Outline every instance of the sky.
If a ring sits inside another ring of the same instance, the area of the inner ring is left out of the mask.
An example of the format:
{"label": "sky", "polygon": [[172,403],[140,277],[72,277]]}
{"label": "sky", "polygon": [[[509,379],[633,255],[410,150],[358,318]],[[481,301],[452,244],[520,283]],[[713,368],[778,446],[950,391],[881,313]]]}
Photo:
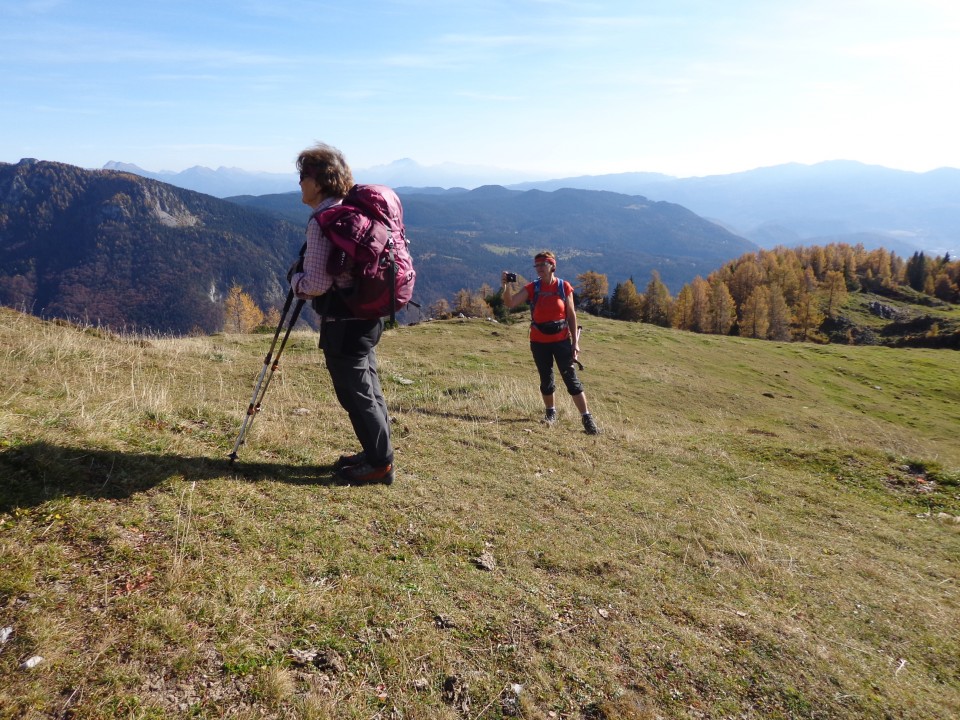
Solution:
{"label": "sky", "polygon": [[520,170],[532,179],[627,172],[657,172],[680,177],[724,174],[792,162],[810,164],[839,158],[916,172],[960,165],[960,94],[955,71],[960,65],[960,1],[941,0],[228,0],[0,0],[0,163],[31,157],[96,169],[113,160],[153,171],[180,171],[196,165],[288,173],[299,151],[319,140],[339,147],[355,169],[384,165],[405,157],[427,166],[449,163]]}

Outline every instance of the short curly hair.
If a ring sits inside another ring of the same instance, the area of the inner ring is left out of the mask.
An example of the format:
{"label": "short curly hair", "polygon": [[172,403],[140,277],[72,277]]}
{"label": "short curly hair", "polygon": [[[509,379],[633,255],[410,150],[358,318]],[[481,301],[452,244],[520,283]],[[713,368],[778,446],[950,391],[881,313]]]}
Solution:
{"label": "short curly hair", "polygon": [[555,254],[548,250],[540,252],[535,256],[535,261],[544,261],[549,262],[556,269],[557,263]]}
{"label": "short curly hair", "polygon": [[322,143],[318,143],[299,154],[296,163],[301,179],[309,177],[315,180],[323,193],[329,197],[344,197],[354,184],[352,172],[346,160],[341,151],[329,145]]}

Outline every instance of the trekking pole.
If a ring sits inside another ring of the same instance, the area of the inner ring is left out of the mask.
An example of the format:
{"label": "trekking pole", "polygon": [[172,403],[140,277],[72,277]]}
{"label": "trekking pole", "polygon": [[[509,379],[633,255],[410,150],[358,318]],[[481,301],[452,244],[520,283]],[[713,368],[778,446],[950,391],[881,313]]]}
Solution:
{"label": "trekking pole", "polygon": [[[576,340],[578,345],[579,343],[580,336],[583,328],[582,325],[578,325],[576,333]],[[581,372],[584,368],[583,364],[578,359],[574,359],[574,361],[577,365]]]}
{"label": "trekking pole", "polygon": [[290,308],[294,296],[292,288],[288,293],[277,328],[254,388],[253,394],[233,449],[229,456],[231,464],[237,460],[239,447],[244,444],[246,435],[252,426],[254,420],[261,408],[262,402],[274,373],[278,369],[279,360],[293,327],[296,323],[305,301],[299,299],[295,306],[282,341],[274,358],[273,352],[284,325],[284,321]]}

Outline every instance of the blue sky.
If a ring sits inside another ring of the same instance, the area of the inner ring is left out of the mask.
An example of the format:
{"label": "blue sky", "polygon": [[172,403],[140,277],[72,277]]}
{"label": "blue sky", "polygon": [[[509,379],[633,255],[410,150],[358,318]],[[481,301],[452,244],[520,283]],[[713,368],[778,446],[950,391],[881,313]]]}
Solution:
{"label": "blue sky", "polygon": [[130,162],[152,171],[178,171],[195,165],[286,172],[301,149],[320,139],[340,147],[356,169],[410,157],[423,165],[450,163],[511,168],[539,177],[643,171],[692,176],[727,173],[783,163],[847,159],[912,171],[960,166],[960,94],[955,73],[960,64],[960,3],[950,0],[393,0],[314,2],[305,0],[0,0],[0,162],[32,157],[94,168],[111,161]]}

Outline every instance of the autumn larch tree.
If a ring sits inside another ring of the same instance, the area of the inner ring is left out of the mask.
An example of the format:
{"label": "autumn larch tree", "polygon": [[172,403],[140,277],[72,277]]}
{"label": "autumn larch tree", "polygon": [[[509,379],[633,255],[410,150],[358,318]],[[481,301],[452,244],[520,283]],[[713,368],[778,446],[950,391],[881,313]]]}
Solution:
{"label": "autumn larch tree", "polygon": [[249,295],[242,291],[242,287],[236,284],[231,287],[224,301],[224,330],[228,332],[241,333],[248,333],[263,323],[264,314]]}
{"label": "autumn larch tree", "polygon": [[736,304],[725,281],[718,278],[712,280],[710,284],[710,295],[711,301],[710,306],[709,327],[708,331],[713,334],[724,335],[729,334],[736,320]]}
{"label": "autumn larch tree", "polygon": [[769,290],[766,286],[758,285],[746,300],[741,309],[741,317],[739,325],[741,337],[758,338],[766,338],[769,327]]}
{"label": "autumn larch tree", "polygon": [[606,275],[591,271],[587,271],[576,277],[579,284],[578,301],[586,312],[595,315],[599,315],[605,309],[607,296],[609,291],[609,283]]}
{"label": "autumn larch tree", "polygon": [[651,279],[647,286],[642,305],[642,318],[644,322],[665,327],[670,327],[672,298],[666,286],[662,281],[658,272],[654,270],[651,274]]}
{"label": "autumn larch tree", "polygon": [[821,290],[824,300],[824,308],[826,316],[832,318],[836,317],[846,301],[848,294],[846,286],[846,281],[842,272],[835,270],[827,271]]}
{"label": "autumn larch tree", "polygon": [[616,319],[637,322],[642,319],[642,300],[632,279],[629,279],[617,285],[614,290],[611,301],[611,311]]}
{"label": "autumn larch tree", "polygon": [[784,295],[779,285],[771,285],[769,289],[769,322],[767,334],[768,339],[780,341],[790,340],[791,336],[790,326],[792,315]]}

